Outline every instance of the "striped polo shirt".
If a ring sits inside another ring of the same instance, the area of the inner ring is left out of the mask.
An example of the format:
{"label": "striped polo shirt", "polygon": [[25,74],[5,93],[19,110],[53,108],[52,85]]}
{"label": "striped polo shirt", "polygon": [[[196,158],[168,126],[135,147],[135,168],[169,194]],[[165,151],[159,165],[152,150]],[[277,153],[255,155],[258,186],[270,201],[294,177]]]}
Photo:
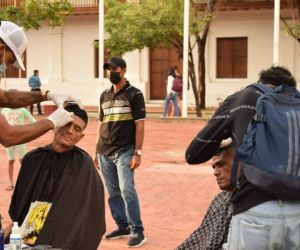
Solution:
{"label": "striped polo shirt", "polygon": [[141,120],[145,119],[146,114],[144,97],[141,91],[133,86],[127,81],[126,82],[122,89],[115,94],[113,91],[113,86],[102,93],[100,99],[100,111],[99,120],[102,122],[100,132],[100,138],[98,146],[96,151],[104,155],[110,155],[117,152],[124,151],[135,145],[135,121]]}

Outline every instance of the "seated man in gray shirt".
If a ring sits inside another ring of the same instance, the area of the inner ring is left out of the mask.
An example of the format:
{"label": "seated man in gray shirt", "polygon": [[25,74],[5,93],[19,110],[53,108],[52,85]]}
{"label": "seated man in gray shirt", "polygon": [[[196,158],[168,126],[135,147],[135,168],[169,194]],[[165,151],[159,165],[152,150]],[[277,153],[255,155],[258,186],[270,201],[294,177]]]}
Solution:
{"label": "seated man in gray shirt", "polygon": [[227,242],[227,237],[232,214],[232,210],[230,200],[232,190],[230,183],[231,170],[235,152],[235,148],[230,138],[223,141],[218,151],[214,157],[212,166],[214,170],[214,174],[219,187],[223,192],[218,193],[211,203],[201,224],[187,239],[176,248],[176,250],[214,250],[221,250],[223,243]]}

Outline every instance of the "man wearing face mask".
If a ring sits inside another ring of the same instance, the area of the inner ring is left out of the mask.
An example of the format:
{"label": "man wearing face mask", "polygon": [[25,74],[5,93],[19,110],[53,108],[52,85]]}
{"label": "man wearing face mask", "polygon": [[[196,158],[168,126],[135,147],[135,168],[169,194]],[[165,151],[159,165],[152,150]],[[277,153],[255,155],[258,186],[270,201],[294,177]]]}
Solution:
{"label": "man wearing face mask", "polygon": [[144,230],[140,215],[140,210],[138,198],[134,182],[134,170],[140,166],[141,162],[144,133],[144,120],[146,115],[144,98],[142,92],[138,89],[134,87],[125,79],[126,67],[126,63],[121,57],[112,57],[108,62],[103,65],[104,69],[110,71],[110,79],[112,86],[101,94],[100,101],[100,110],[95,162],[98,168],[101,164],[101,169],[109,196],[108,202],[110,207],[111,213],[116,223],[118,228],[104,237],[107,239],[116,239],[122,237],[130,237],[126,247],[140,247],[146,240],[143,232]]}
{"label": "man wearing face mask", "polygon": [[[52,100],[59,108],[47,118],[39,121],[33,124],[28,125],[10,126],[7,122],[3,115],[0,114],[0,143],[6,147],[27,142],[32,140],[42,135],[51,129],[61,127],[73,120],[72,114],[63,109],[63,105],[65,101],[78,101],[69,95],[46,91],[36,92],[8,91],[1,90],[0,88],[0,107],[19,108],[43,101]],[[25,70],[22,58],[28,44],[26,36],[22,28],[12,22],[6,21],[0,21],[0,82],[8,65],[11,64],[18,68]]]}

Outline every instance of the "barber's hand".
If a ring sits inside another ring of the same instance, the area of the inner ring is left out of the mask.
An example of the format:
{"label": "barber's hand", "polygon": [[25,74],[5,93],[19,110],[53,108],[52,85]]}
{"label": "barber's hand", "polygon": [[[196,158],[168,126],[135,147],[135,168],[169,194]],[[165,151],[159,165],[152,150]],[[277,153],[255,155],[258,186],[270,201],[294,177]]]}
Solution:
{"label": "barber's hand", "polygon": [[46,118],[49,120],[54,124],[54,128],[59,128],[74,120],[73,116],[72,118],[73,113],[71,112],[69,112],[62,108],[59,108],[48,117]]}
{"label": "barber's hand", "polygon": [[133,170],[139,167],[141,163],[141,156],[140,156],[136,154],[134,154],[131,160],[130,164],[130,168]]}
{"label": "barber's hand", "polygon": [[6,228],[5,227],[3,231],[4,235],[4,239],[6,239],[9,235],[11,232],[13,225],[12,221]]}
{"label": "barber's hand", "polygon": [[64,102],[69,101],[76,102],[80,108],[83,108],[82,104],[80,100],[71,96],[67,94],[59,93],[50,91],[47,96],[48,101],[49,100],[52,100],[58,107],[59,108],[63,108]]}

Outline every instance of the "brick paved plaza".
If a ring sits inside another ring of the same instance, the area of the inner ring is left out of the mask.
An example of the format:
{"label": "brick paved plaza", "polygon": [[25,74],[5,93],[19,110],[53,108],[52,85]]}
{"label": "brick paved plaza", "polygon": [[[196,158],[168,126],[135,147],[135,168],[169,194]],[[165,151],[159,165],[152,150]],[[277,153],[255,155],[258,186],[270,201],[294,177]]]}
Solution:
{"label": "brick paved plaza", "polygon": [[[143,150],[142,166],[136,172],[136,185],[138,192],[141,206],[142,218],[145,228],[145,234],[147,238],[147,242],[143,245],[141,249],[150,250],[158,250],[173,249],[191,232],[199,225],[210,202],[218,190],[211,168],[208,164],[189,166],[184,162],[184,153],[186,148],[192,139],[204,124],[204,122],[199,120],[163,119],[155,119],[151,118],[146,121],[145,140]],[[7,169],[7,160],[4,147],[0,146],[1,167],[0,172],[0,211],[4,217],[4,225],[8,223],[8,216],[7,212],[10,201],[11,192],[5,191],[5,189],[8,184]],[[92,118],[86,130],[86,136],[82,140],[79,145],[93,156],[95,148],[97,121]],[[108,241],[103,239],[98,249],[109,250],[118,250],[127,249],[126,245],[127,239],[121,239]],[[40,138],[27,144],[28,150],[47,144],[51,141],[52,132],[50,132]],[[107,232],[116,228],[111,216],[107,205],[106,210]],[[17,173],[20,165],[16,164],[15,174]]]}

